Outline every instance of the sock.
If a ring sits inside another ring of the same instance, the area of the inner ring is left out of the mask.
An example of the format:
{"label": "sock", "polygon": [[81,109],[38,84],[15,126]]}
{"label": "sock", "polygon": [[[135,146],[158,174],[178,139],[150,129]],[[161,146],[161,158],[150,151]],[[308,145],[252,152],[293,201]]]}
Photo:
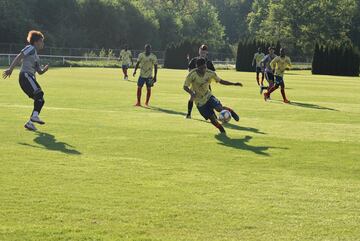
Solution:
{"label": "sock", "polygon": [[281,88],[281,93],[284,101],[287,100],[285,93],[285,88]]}
{"label": "sock", "polygon": [[142,88],[140,87],[138,87],[137,92],[137,103],[140,104],[141,100]]}
{"label": "sock", "polygon": [[33,111],[32,115],[33,117],[37,117],[39,115],[38,111]]}
{"label": "sock", "polygon": [[127,74],[128,70],[129,69],[125,69],[123,70],[125,77],[128,77],[128,72]]}
{"label": "sock", "polygon": [[276,86],[272,86],[268,91],[268,92],[266,93],[269,97],[271,93],[276,90],[279,86],[275,85]]}
{"label": "sock", "polygon": [[189,99],[188,104],[188,113],[186,114],[190,115],[191,115],[191,114],[193,107],[193,101],[190,101]]}
{"label": "sock", "polygon": [[38,116],[40,113],[45,103],[45,100],[42,98],[38,99],[35,99],[34,102],[34,108],[32,114],[32,116]]}
{"label": "sock", "polygon": [[151,88],[148,88],[147,91],[146,103],[148,104],[151,96]]}
{"label": "sock", "polygon": [[220,129],[218,130],[222,133],[225,133],[225,130],[221,124],[217,121],[215,120],[217,119],[211,119],[211,123],[218,129]]}

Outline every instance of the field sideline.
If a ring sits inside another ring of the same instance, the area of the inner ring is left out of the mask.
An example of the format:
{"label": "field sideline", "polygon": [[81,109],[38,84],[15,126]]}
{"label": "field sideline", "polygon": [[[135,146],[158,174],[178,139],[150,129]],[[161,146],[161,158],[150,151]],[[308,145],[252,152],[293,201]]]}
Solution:
{"label": "field sideline", "polygon": [[192,121],[184,119],[188,96],[181,88],[187,71],[160,69],[158,83],[154,90],[150,109],[135,107],[136,81],[122,81],[121,69],[77,68],[55,68],[37,79],[44,89],[46,103],[41,117],[48,123],[36,133],[25,131],[23,126],[32,108],[32,101],[22,93],[18,83],[18,70],[14,72],[10,80],[0,80],[0,240],[216,240],[360,240],[360,78],[313,76],[307,71],[292,71],[285,76],[288,98],[295,103],[291,105],[282,104],[279,90],[272,96],[273,101],[265,103],[259,93],[253,73],[240,73],[233,71],[219,71],[218,74],[226,80],[243,82],[244,88],[213,85],[213,92],[225,105],[233,107],[240,115],[240,123],[232,121],[227,127],[228,137],[219,136],[215,128],[203,121],[195,107]]}

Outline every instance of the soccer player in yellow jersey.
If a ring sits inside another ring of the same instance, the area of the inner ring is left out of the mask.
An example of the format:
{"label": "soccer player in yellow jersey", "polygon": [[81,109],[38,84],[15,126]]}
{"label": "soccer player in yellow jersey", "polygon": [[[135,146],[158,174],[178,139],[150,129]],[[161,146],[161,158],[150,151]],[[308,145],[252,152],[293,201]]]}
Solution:
{"label": "soccer player in yellow jersey", "polygon": [[[265,56],[265,54],[263,53],[261,48],[258,48],[258,52],[254,54],[253,60],[252,62],[252,66],[255,67],[256,65],[256,77],[257,83],[260,87],[262,90],[264,79],[264,72],[261,66],[261,62]],[[261,81],[261,83],[259,77],[260,73],[262,74]]]}
{"label": "soccer player in yellow jersey", "polygon": [[[134,106],[141,106],[141,98],[142,88],[146,83],[147,91],[147,95],[145,105],[148,106],[151,95],[151,89],[156,82],[157,80],[158,65],[157,58],[152,52],[151,54],[151,45],[146,43],[145,48],[145,52],[139,54],[138,58],[133,75],[135,77],[137,70],[140,65],[141,72],[140,70],[140,75],[138,81],[137,98],[137,102]],[[153,74],[153,68],[154,70],[154,77]]]}
{"label": "soccer player in yellow jersey", "polygon": [[133,65],[132,54],[130,50],[128,50],[128,46],[126,45],[125,45],[123,50],[121,50],[120,55],[120,59],[122,62],[122,68],[124,76],[124,80],[128,80],[128,67],[129,69],[130,65]]}
{"label": "soccer player in yellow jersey", "polygon": [[213,95],[209,87],[212,81],[214,81],[223,85],[227,85],[242,86],[242,83],[233,83],[222,79],[217,76],[215,72],[207,69],[206,62],[205,58],[198,58],[196,62],[197,69],[191,70],[187,77],[184,84],[184,90],[189,93],[192,101],[194,101],[200,113],[206,120],[210,119],[211,123],[217,128],[218,128],[221,133],[225,133],[225,130],[222,125],[218,122],[215,114],[214,109],[218,112],[221,112],[222,110],[226,110],[230,111],[233,118],[237,121],[239,121],[239,116],[230,108],[223,106],[219,100]]}
{"label": "soccer player in yellow jersey", "polygon": [[291,67],[291,62],[290,57],[286,56],[286,52],[284,48],[283,47],[280,51],[280,56],[278,56],[274,59],[272,61],[270,64],[271,68],[274,70],[275,80],[275,84],[272,88],[271,87],[267,93],[264,93],[264,97],[265,101],[268,100],[269,97],[272,92],[279,88],[280,85],[281,89],[281,93],[283,98],[284,103],[290,103],[290,101],[286,98],[285,91],[285,86],[283,77],[286,69]]}

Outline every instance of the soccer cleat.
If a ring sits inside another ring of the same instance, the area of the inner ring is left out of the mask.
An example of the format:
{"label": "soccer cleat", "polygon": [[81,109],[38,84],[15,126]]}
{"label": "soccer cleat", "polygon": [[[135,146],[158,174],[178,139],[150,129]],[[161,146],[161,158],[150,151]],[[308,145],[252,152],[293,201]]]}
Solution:
{"label": "soccer cleat", "polygon": [[125,75],[124,80],[128,80],[128,76],[126,76]]}
{"label": "soccer cleat", "polygon": [[283,102],[287,104],[291,103],[290,102],[289,100],[285,99]]}
{"label": "soccer cleat", "polygon": [[230,110],[231,114],[231,115],[234,119],[234,120],[238,122],[240,119],[240,117],[232,110]]}
{"label": "soccer cleat", "polygon": [[28,121],[24,126],[27,130],[32,131],[37,131],[37,129],[34,124],[30,121]]}
{"label": "soccer cleat", "polygon": [[191,114],[187,114],[185,118],[187,119],[191,119]]}
{"label": "soccer cleat", "polygon": [[264,93],[264,99],[265,101],[269,100],[270,97],[269,96],[267,93]]}
{"label": "soccer cleat", "polygon": [[33,122],[37,123],[41,125],[44,125],[46,123],[40,119],[39,116],[32,116],[30,120]]}
{"label": "soccer cleat", "polygon": [[133,106],[137,107],[141,107],[141,104],[139,103],[137,103]]}
{"label": "soccer cleat", "polygon": [[145,104],[146,107],[149,107],[149,103],[147,101]]}

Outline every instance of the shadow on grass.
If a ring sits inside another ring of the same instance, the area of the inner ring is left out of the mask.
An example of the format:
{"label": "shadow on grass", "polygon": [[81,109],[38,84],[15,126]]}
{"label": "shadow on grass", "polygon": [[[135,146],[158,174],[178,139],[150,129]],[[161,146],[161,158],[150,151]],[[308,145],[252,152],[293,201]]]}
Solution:
{"label": "shadow on grass", "polygon": [[51,151],[56,151],[72,155],[79,155],[82,153],[74,149],[74,146],[71,145],[64,142],[60,142],[54,137],[56,136],[47,133],[41,132],[35,132],[37,136],[32,140],[40,146],[36,146],[31,144],[23,143],[18,143],[21,145],[37,148],[50,150]]}
{"label": "shadow on grass", "polygon": [[305,108],[316,109],[321,110],[338,111],[338,110],[331,108],[326,107],[317,105],[315,104],[306,103],[294,102],[290,102],[291,105],[300,107]]}
{"label": "shadow on grass", "polygon": [[177,115],[184,116],[185,117],[187,113],[183,112],[176,111],[168,109],[166,109],[158,107],[154,107],[150,106],[152,107],[148,107],[146,108],[154,111],[156,111],[161,112],[167,114],[173,115]]}
{"label": "shadow on grass", "polygon": [[[262,132],[258,129],[250,127],[244,127],[229,123],[224,124],[224,127],[235,130],[242,131],[252,132],[258,134],[267,134],[263,132]],[[185,119],[185,117],[187,113],[183,112],[176,111],[162,108],[156,107],[146,107],[149,109],[154,111],[158,111],[166,114],[183,116]],[[194,118],[191,119],[193,120],[208,123],[209,123],[208,121],[200,119]]]}
{"label": "shadow on grass", "polygon": [[214,136],[220,143],[218,144],[228,147],[234,148],[236,149],[249,151],[254,153],[258,155],[269,156],[271,155],[266,152],[270,149],[286,149],[288,148],[283,148],[267,146],[252,146],[248,144],[252,138],[251,136],[245,136],[244,138],[240,139],[233,139],[229,137],[224,134],[218,134]]}

